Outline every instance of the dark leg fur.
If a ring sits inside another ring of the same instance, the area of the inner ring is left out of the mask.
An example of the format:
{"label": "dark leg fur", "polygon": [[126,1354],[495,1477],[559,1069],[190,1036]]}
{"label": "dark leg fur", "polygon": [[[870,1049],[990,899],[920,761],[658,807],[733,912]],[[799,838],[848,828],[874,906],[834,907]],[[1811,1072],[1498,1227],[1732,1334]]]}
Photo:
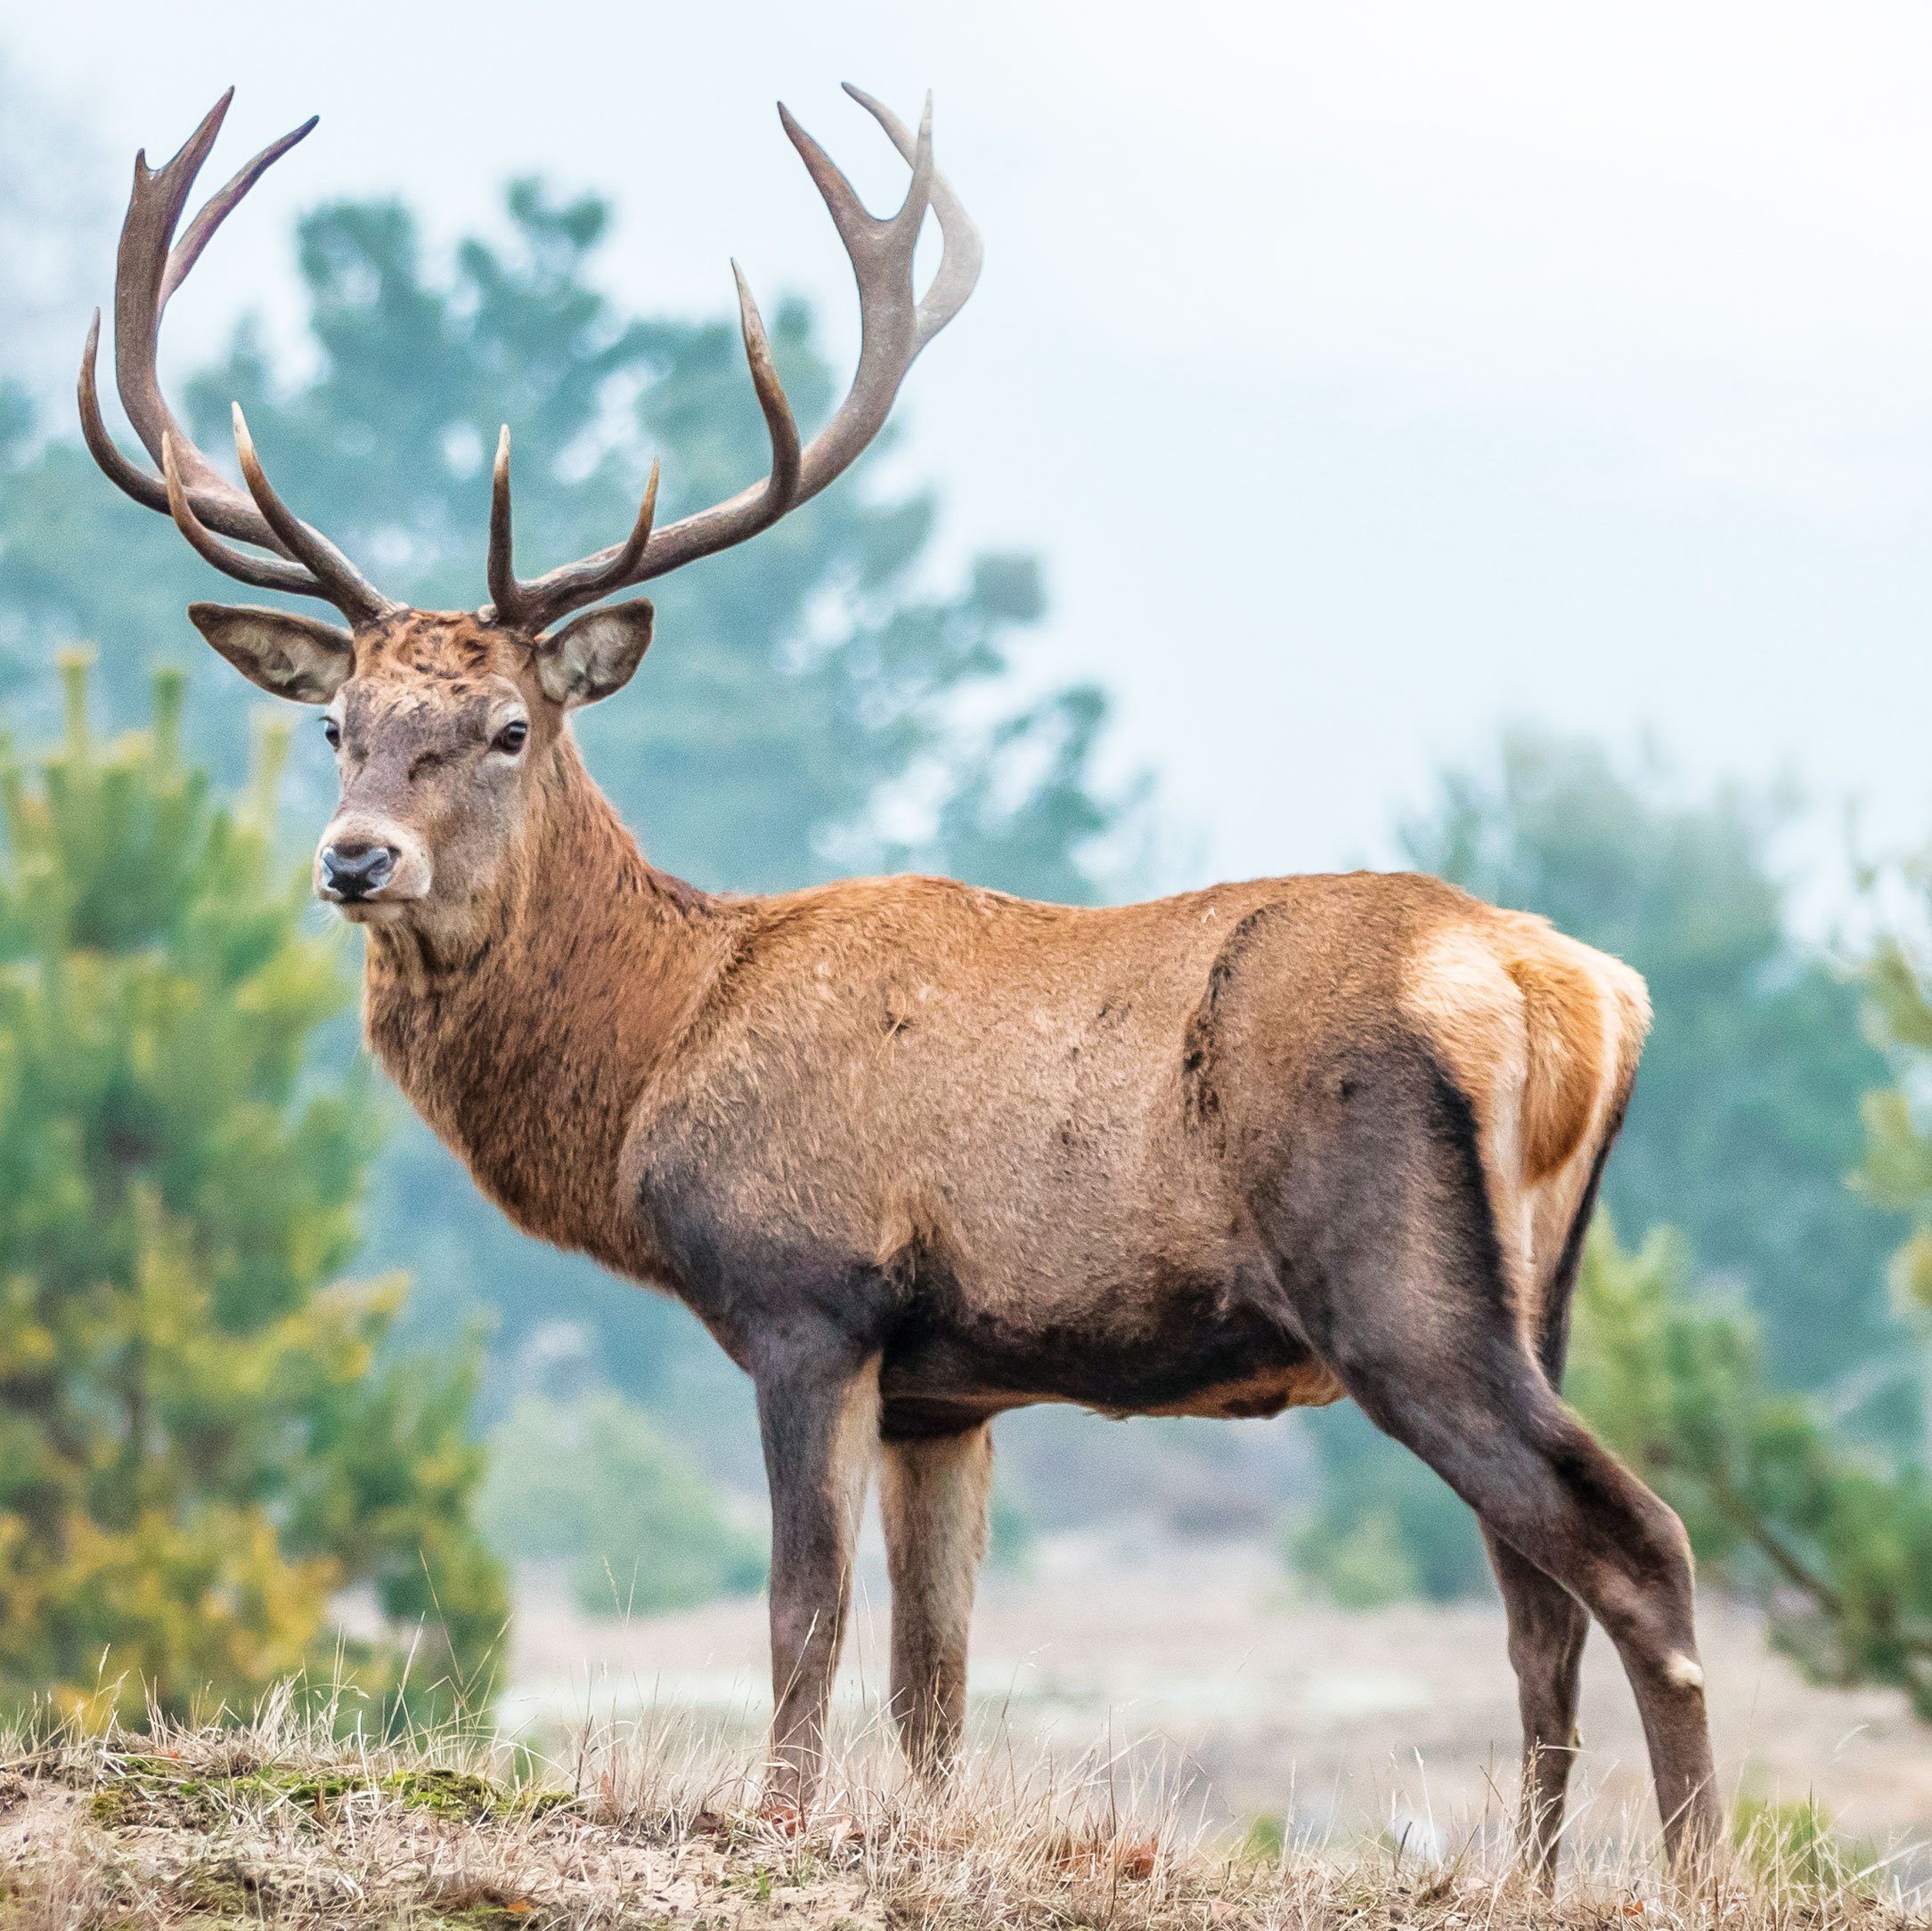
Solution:
{"label": "dark leg fur", "polygon": [[1520,1353],[1516,1360],[1370,1362],[1358,1358],[1336,1364],[1346,1385],[1377,1423],[1426,1460],[1475,1509],[1489,1536],[1514,1549],[1589,1609],[1615,1642],[1634,1691],[1649,1743],[1668,1854],[1674,1859],[1715,1840],[1717,1810],[1695,1634],[1692,1568],[1687,1541],[1675,1514],[1598,1445],[1558,1401],[1535,1362]]}
{"label": "dark leg fur", "polygon": [[788,1363],[781,1372],[756,1378],[758,1405],[772,1510],[772,1557],[770,1602],[774,1706],[767,1801],[809,1807],[822,1770],[825,1715],[849,1606],[852,1550],[877,1438],[877,1363],[832,1359]]}
{"label": "dark leg fur", "polygon": [[953,1435],[888,1441],[884,1446],[881,1466],[881,1503],[892,1588],[892,1707],[902,1744],[914,1768],[924,1775],[943,1776],[953,1765],[964,1725],[968,1633],[977,1569],[984,1551],[991,1470],[990,1428],[983,1425]]}
{"label": "dark leg fur", "polygon": [[[1543,1366],[1524,1347],[1509,1300],[1467,1100],[1446,1080],[1420,1081],[1412,1075],[1390,1080],[1358,1116],[1379,1146],[1382,1185],[1369,1202],[1344,1186],[1293,1205],[1326,1217],[1325,1353],[1346,1387],[1374,1422],[1431,1464],[1477,1512],[1486,1532],[1583,1604],[1615,1642],[1635,1694],[1648,1740],[1668,1855],[1683,1863],[1716,1842],[1719,1816],[1695,1636],[1692,1568],[1687,1540],[1674,1512],[1602,1448],[1560,1401]],[[1572,1625],[1552,1593],[1527,1584],[1511,1605],[1531,1671],[1524,1688],[1526,1713],[1568,1741]]]}
{"label": "dark leg fur", "polygon": [[[1518,1678],[1522,1742],[1520,1837],[1524,1857],[1545,1891],[1553,1887],[1569,1779],[1577,1749],[1577,1716],[1581,1661],[1588,1630],[1588,1612],[1571,1593],[1484,1527],[1484,1538],[1506,1610],[1511,1662]],[[1552,1387],[1561,1389],[1567,1353],[1570,1308],[1583,1249],[1610,1144],[1606,1136],[1565,1242],[1544,1289],[1541,1362]]]}
{"label": "dark leg fur", "polygon": [[1485,1524],[1485,1540],[1507,1613],[1510,1658],[1518,1679],[1523,1736],[1520,1833],[1524,1857],[1545,1889],[1553,1886],[1569,1783],[1577,1743],[1576,1720],[1581,1661],[1588,1627],[1588,1612],[1569,1591],[1493,1535]]}

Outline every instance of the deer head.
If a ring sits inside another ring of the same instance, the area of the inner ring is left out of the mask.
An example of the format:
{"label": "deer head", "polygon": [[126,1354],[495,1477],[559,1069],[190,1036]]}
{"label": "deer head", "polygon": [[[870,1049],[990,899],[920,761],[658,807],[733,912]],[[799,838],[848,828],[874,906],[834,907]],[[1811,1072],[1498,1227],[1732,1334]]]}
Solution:
{"label": "deer head", "polygon": [[[224,477],[184,434],[163,396],[156,368],[164,309],[221,224],[266,169],[315,126],[312,118],[251,159],[175,236],[193,183],[215,143],[232,94],[223,96],[174,159],[151,171],[141,153],[118,249],[115,310],[115,375],[127,418],[160,473],[153,474],[121,452],[102,419],[95,379],[101,319],[96,312],[81,367],[77,396],[86,442],[107,477],[139,503],[168,513],[196,552],[230,576],[258,588],[322,599],[341,614],[340,625],[276,608],[194,603],[188,615],[209,643],[246,677],[276,696],[319,706],[341,771],[341,798],[317,851],[316,889],[353,919],[422,925],[462,921],[502,889],[538,801],[568,742],[567,713],[623,688],[650,642],[653,607],[643,598],[611,606],[602,599],[751,538],[833,482],[878,435],[912,361],[969,297],[982,264],[979,235],[933,161],[930,100],[916,136],[882,103],[848,86],[912,167],[905,201],[891,216],[873,216],[835,163],[781,105],[781,122],[823,198],[856,273],[862,341],[851,390],[825,427],[803,447],[750,289],[734,265],[745,352],[771,446],[769,475],[729,500],[658,528],[655,463],[633,527],[621,543],[526,581],[513,573],[509,428],[503,428],[495,456],[485,606],[472,613],[423,612],[384,597],[338,547],[289,509],[267,479],[238,405],[233,435],[244,490]],[[914,250],[928,208],[942,228],[942,257],[923,297],[913,286]]]}

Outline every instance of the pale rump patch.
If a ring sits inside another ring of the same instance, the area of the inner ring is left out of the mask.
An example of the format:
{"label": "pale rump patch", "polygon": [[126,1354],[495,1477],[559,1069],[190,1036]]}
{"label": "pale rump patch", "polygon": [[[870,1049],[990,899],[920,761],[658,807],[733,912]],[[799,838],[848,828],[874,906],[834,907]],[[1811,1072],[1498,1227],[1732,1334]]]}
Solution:
{"label": "pale rump patch", "polygon": [[1431,934],[1410,961],[1402,1000],[1408,1015],[1425,1028],[1444,1063],[1476,1110],[1494,1216],[1516,1283],[1526,1340],[1535,1348],[1543,1330],[1541,1299],[1588,1183],[1594,1160],[1627,1092],[1650,1017],[1643,980],[1621,963],[1565,937],[1535,915],[1487,912],[1480,924],[1458,924]]}
{"label": "pale rump patch", "polygon": [[1521,991],[1528,1047],[1523,1105],[1523,1179],[1531,1185],[1563,1167],[1576,1153],[1589,1131],[1606,1083],[1603,1013],[1596,985],[1587,970],[1548,943],[1533,949],[1527,948],[1507,959],[1507,970]]}
{"label": "pale rump patch", "polygon": [[1504,968],[1493,939],[1471,926],[1457,925],[1434,934],[1410,963],[1401,996],[1404,1010],[1433,1040],[1439,1056],[1476,1113],[1480,1151],[1497,1233],[1520,1301],[1528,1263],[1521,1172],[1523,1096],[1529,1069],[1522,993]]}
{"label": "pale rump patch", "polygon": [[1493,938],[1466,925],[1437,933],[1411,962],[1401,995],[1404,1007],[1434,1040],[1488,1132],[1501,1134],[1498,1114],[1506,1108],[1514,1127],[1517,1096],[1528,1069],[1522,995],[1504,968]]}

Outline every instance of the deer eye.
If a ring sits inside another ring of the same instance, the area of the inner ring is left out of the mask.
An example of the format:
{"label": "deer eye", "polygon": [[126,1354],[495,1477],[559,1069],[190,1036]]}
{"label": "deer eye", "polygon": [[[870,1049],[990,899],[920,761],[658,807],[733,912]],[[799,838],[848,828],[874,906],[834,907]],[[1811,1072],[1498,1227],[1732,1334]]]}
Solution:
{"label": "deer eye", "polygon": [[515,719],[502,726],[493,741],[493,748],[512,754],[519,751],[527,738],[528,726],[525,720]]}
{"label": "deer eye", "polygon": [[326,741],[332,750],[339,748],[341,741],[341,730],[338,722],[331,717],[326,717],[322,720],[323,732]]}

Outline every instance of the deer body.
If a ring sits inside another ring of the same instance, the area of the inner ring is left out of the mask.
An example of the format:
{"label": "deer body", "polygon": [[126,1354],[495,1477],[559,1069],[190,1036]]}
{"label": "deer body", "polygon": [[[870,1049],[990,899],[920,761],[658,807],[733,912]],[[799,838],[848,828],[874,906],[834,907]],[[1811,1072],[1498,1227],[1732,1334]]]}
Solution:
{"label": "deer body", "polygon": [[747,1369],[804,1296],[879,1365],[885,1434],[942,1433],[1036,1399],[1064,1399],[1117,1414],[1268,1414],[1344,1392],[1320,1358],[1319,1238],[1290,1246],[1296,1209],[1287,1175],[1333,1139],[1349,1107],[1374,1112],[1371,1066],[1384,1057],[1450,1083],[1471,1026],[1496,1028],[1527,1084],[1532,1024],[1561,1023],[1510,974],[1522,958],[1572,986],[1580,1038],[1562,1037],[1536,1069],[1568,1130],[1526,1168],[1520,1149],[1523,1091],[1485,1093],[1493,1117],[1471,1116],[1481,1144],[1518,1143],[1484,1175],[1499,1231],[1544,1213],[1543,1247],[1516,1246],[1508,1283],[1513,1316],[1540,1332],[1550,1233],[1565,1235],[1634,1064],[1645,1015],[1640,983],[1617,963],[1423,876],[1272,879],[1107,910],[1042,905],[929,877],[869,879],[762,900],[713,899],[655,871],[620,827],[567,740],[558,742],[557,819],[544,823],[525,870],[547,882],[450,962],[428,961],[412,935],[371,931],[364,1012],[371,1047],[413,1104],[521,1228],[686,1300]]}
{"label": "deer body", "polygon": [[[160,476],[122,455],[100,417],[91,336],[79,390],[89,447],[120,488],[170,515],[200,555],[242,581],[335,603],[347,629],[273,610],[195,604],[189,615],[216,648],[265,689],[324,708],[342,792],[316,860],[317,892],[367,932],[365,1023],[372,1048],[422,1115],[518,1226],[685,1301],[754,1381],[772,1500],[773,1801],[810,1799],[845,1612],[857,1511],[876,1469],[893,1589],[893,1707],[916,1764],[942,1771],[958,1748],[974,1573],[984,1544],[993,1416],[1041,1400],[1113,1413],[1256,1416],[1348,1397],[1439,1471],[1478,1512],[1507,1609],[1523,1717],[1525,1843],[1545,1879],[1554,1869],[1588,1618],[1615,1642],[1643,1713],[1669,1848],[1690,1855],[1717,1832],[1687,1544],[1675,1515],[1595,1443],[1557,1396],[1581,1242],[1650,1016],[1641,981],[1614,960],[1431,879],[1366,874],[1255,881],[1110,910],[1036,904],[931,877],[862,880],[762,900],[712,897],[652,868],[582,765],[567,713],[625,685],[651,640],[651,606],[602,599],[752,535],[836,477],[880,429],[909,363],[972,292],[979,241],[919,134],[860,94],[913,169],[906,206],[875,218],[811,137],[785,119],[852,260],[865,322],[853,387],[823,430],[802,444],[742,280],[743,339],[772,447],[769,476],[726,502],[656,528],[655,469],[625,542],[526,583],[512,572],[508,430],[497,452],[485,608],[425,613],[387,600],[273,491],[237,412],[240,491],[188,443],[160,395],[154,339],[167,298],[251,183],[306,128],[258,155],[174,239],[226,102],[162,169],[139,162],[121,246],[114,338],[121,398]],[[912,255],[928,210],[944,240],[932,285],[915,295]]]}

